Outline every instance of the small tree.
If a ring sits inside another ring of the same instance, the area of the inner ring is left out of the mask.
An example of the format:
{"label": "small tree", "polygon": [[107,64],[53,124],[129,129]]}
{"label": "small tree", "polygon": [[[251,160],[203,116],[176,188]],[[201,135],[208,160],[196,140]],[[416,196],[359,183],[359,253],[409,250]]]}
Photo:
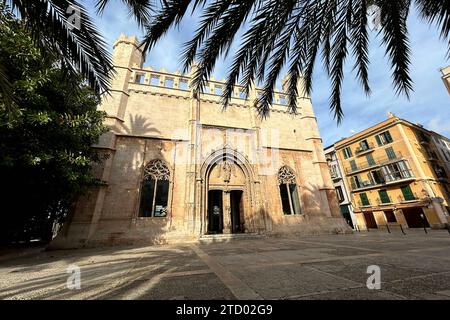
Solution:
{"label": "small tree", "polygon": [[90,89],[84,86],[81,78],[65,76],[67,69],[63,61],[54,56],[43,56],[20,21],[16,20],[5,10],[0,11],[0,64],[8,75],[17,107],[9,110],[6,96],[0,92],[0,173],[2,188],[0,195],[1,211],[0,242],[9,242],[34,238],[51,239],[51,228],[54,221],[63,219],[74,201],[88,186],[99,182],[91,175],[91,164],[101,160],[100,155],[91,147],[106,130],[103,124],[104,113],[96,110],[100,97]]}

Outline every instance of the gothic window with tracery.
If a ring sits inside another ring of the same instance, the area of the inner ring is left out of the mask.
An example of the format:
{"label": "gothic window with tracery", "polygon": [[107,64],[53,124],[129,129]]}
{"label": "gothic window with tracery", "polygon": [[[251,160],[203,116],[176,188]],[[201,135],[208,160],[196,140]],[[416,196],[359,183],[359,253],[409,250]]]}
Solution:
{"label": "gothic window with tracery", "polygon": [[139,216],[144,217],[164,217],[167,215],[168,205],[168,199],[170,180],[170,171],[166,164],[161,160],[154,160],[147,164],[144,169],[144,175],[141,187],[141,194]]}
{"label": "gothic window with tracery", "polygon": [[301,210],[299,198],[298,193],[298,189],[296,181],[296,177],[292,170],[288,166],[283,166],[278,173],[278,180],[282,205],[283,213],[286,215],[296,215],[301,214]]}

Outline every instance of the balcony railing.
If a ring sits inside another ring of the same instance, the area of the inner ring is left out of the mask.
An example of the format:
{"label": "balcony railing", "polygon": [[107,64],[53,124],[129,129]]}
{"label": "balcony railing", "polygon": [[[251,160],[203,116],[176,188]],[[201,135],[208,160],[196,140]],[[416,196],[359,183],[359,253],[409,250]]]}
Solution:
{"label": "balcony railing", "polygon": [[368,146],[366,147],[362,147],[362,146],[357,148],[355,152],[357,156],[358,155],[361,155],[366,153],[371,152],[374,150],[375,146],[373,143],[368,143]]}
{"label": "balcony railing", "polygon": [[405,170],[393,172],[391,174],[384,176],[385,182],[388,183],[402,180],[409,179],[414,177],[412,170],[408,169],[409,170]]}
{"label": "balcony railing", "polygon": [[345,168],[346,175],[347,174],[354,174],[354,173],[370,169],[384,165],[390,163],[403,160],[404,159],[401,152],[396,152],[396,157],[397,158],[391,159],[387,157],[375,157],[373,158],[374,162],[371,164],[367,162],[364,164],[359,164],[354,168],[349,167]]}
{"label": "balcony railing", "polygon": [[384,176],[381,181],[363,181],[358,184],[353,181],[351,183],[352,191],[356,191],[361,190],[373,188],[381,186],[393,184],[403,182],[410,179],[414,179],[414,176],[412,170],[403,170],[405,171],[400,171]]}
{"label": "balcony railing", "polygon": [[332,180],[338,180],[343,178],[336,172],[331,172],[331,176]]}
{"label": "balcony railing", "polygon": [[448,179],[448,177],[445,171],[445,169],[441,168],[435,168],[435,172],[438,179],[440,180],[444,180]]}
{"label": "balcony railing", "polygon": [[428,158],[429,161],[438,161],[438,157],[437,156],[435,153],[430,153],[432,154],[429,154],[427,158]]}
{"label": "balcony railing", "polygon": [[373,187],[378,185],[370,181],[362,181],[362,182],[358,184],[353,181],[351,183],[352,190],[358,190]]}
{"label": "balcony railing", "polygon": [[418,134],[417,136],[419,143],[424,144],[428,144],[430,143],[430,139],[426,136],[423,134]]}

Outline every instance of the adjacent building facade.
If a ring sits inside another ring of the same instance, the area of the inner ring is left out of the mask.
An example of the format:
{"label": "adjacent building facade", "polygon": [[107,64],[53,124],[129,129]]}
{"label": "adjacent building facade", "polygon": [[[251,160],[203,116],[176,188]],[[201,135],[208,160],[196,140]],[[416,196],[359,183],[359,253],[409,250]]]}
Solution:
{"label": "adjacent building facade", "polygon": [[450,94],[450,66],[446,67],[441,69],[442,74],[442,78],[444,83],[446,87]]}
{"label": "adjacent building facade", "polygon": [[438,140],[446,140],[441,136],[427,130],[421,126],[389,114],[389,118],[382,122],[350,137],[335,143],[335,148],[340,169],[344,176],[345,183],[351,196],[356,224],[359,229],[368,229],[383,228],[390,224],[401,225],[406,228],[418,228],[422,227],[443,228],[449,222],[448,218],[450,198],[450,174],[444,154],[436,145],[442,145]]}
{"label": "adjacent building facade", "polygon": [[351,193],[348,191],[349,189],[346,182],[346,177],[340,166],[337,154],[334,145],[324,149],[326,158],[330,171],[331,176],[336,192],[337,197],[339,204],[340,210],[342,215],[351,228],[354,229],[357,227],[357,222],[356,217],[354,213],[352,202]]}
{"label": "adjacent building facade", "polygon": [[444,167],[445,167],[447,172],[450,172],[450,139],[442,135],[435,132],[432,132],[434,148],[436,149],[439,155],[439,157],[442,161],[441,162],[443,166]]}
{"label": "adjacent building facade", "polygon": [[228,108],[224,111],[220,100],[224,82],[212,80],[208,82],[203,93],[196,97],[189,88],[190,74],[170,73],[143,67],[144,58],[136,38],[122,35],[115,44],[113,56],[117,74],[112,84],[111,96],[105,99],[100,108],[107,113],[107,124],[110,130],[95,147],[110,157],[95,169],[96,175],[105,182],[104,186],[97,187],[80,199],[64,228],[51,244],[55,248],[63,248],[122,243],[165,243],[195,240],[206,235],[240,233],[287,234],[336,233],[349,231],[349,227],[341,216],[310,99],[305,96],[298,97],[299,113],[295,116],[287,112],[285,92],[276,92],[271,115],[265,121],[259,118],[252,102],[258,95],[258,89],[254,89],[246,96],[243,89],[238,86]]}

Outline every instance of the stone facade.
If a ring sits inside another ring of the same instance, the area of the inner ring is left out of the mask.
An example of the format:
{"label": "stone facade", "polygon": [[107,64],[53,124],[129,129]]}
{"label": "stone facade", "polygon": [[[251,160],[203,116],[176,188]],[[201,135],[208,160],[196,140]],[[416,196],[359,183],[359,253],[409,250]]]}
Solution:
{"label": "stone facade", "polygon": [[[238,85],[228,108],[224,112],[220,99],[223,82],[212,80],[208,82],[204,92],[196,98],[189,89],[190,74],[170,73],[143,68],[143,56],[136,38],[122,35],[115,44],[113,58],[117,73],[112,84],[111,95],[105,98],[100,108],[108,114],[106,122],[111,130],[102,137],[96,148],[109,155],[108,159],[95,169],[97,176],[106,182],[105,186],[93,189],[79,200],[62,231],[50,245],[54,248],[63,248],[102,245],[167,243],[195,241],[207,234],[228,233],[273,234],[304,234],[345,232],[349,230],[340,213],[311,102],[308,97],[299,97],[299,113],[295,116],[286,112],[286,98],[283,92],[276,92],[272,111],[267,119],[259,118],[253,105],[259,89],[252,90],[247,99]],[[216,217],[218,225],[212,225]]]}

